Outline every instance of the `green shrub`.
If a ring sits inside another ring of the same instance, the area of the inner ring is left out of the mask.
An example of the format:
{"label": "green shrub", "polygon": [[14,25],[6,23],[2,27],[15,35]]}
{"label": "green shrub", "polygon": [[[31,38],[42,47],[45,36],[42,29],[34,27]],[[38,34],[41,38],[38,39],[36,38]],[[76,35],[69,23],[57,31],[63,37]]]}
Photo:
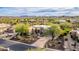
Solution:
{"label": "green shrub", "polygon": [[27,24],[19,23],[15,25],[14,28],[15,32],[19,33],[21,35],[28,35],[29,31],[29,25]]}

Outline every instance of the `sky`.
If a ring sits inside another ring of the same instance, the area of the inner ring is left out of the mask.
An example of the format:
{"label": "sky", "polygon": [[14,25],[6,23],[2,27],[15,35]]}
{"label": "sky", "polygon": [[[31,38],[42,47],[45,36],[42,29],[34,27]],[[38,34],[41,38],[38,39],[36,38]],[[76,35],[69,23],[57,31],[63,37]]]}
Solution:
{"label": "sky", "polygon": [[79,7],[0,7],[0,16],[79,16]]}

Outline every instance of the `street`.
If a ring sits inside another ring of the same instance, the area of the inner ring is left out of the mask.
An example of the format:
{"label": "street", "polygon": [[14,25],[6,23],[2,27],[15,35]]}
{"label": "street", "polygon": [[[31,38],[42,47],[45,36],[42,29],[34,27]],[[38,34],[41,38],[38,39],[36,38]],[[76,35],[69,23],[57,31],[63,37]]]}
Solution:
{"label": "street", "polygon": [[25,51],[29,49],[27,48],[37,48],[33,46],[31,46],[27,44],[22,43],[9,40],[6,40],[0,39],[0,46],[2,46],[6,48],[8,48],[12,51]]}

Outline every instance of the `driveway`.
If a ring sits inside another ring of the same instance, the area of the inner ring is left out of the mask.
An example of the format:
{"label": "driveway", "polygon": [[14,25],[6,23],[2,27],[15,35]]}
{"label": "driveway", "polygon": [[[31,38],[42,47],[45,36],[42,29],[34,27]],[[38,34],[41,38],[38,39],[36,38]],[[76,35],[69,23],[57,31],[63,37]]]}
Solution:
{"label": "driveway", "polygon": [[6,48],[10,48],[10,50],[15,51],[25,51],[29,49],[27,48],[36,48],[36,47],[23,43],[18,42],[9,40],[6,40],[0,39],[0,45]]}
{"label": "driveway", "polygon": [[38,39],[34,44],[33,42],[32,46],[35,46],[39,48],[44,48],[45,44],[50,40],[48,37],[40,37],[40,39]]}

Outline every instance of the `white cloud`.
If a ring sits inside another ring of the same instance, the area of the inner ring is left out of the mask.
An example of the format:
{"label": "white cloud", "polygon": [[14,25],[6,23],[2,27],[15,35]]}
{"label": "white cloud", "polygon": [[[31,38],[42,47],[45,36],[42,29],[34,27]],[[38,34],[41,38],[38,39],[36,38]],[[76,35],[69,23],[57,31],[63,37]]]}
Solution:
{"label": "white cloud", "polygon": [[32,7],[28,8],[30,7],[18,7],[20,8],[16,7],[12,8],[12,7],[9,8],[5,7],[7,8],[3,7],[5,8],[0,8],[0,15],[3,16],[9,16],[7,15],[11,16],[9,15],[13,16],[17,16],[15,15],[20,16],[24,16],[22,15],[31,16],[59,16],[63,15],[68,16],[66,15],[70,16],[74,15],[75,17],[77,15],[78,17],[79,13],[79,8],[77,7],[72,7],[74,8],[70,7],[72,8],[66,7],[61,8],[57,7],[56,8],[54,7],[55,8],[51,7],[47,7],[49,8],[43,7],[38,7],[40,8],[34,7],[30,8]]}

